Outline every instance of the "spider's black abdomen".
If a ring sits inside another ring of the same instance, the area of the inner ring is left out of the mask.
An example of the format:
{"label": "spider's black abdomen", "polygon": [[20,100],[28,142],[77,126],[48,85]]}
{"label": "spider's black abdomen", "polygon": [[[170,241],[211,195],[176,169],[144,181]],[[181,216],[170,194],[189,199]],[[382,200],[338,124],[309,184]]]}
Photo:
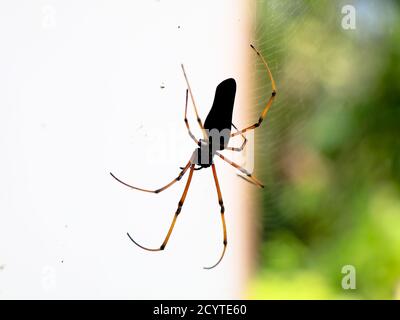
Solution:
{"label": "spider's black abdomen", "polygon": [[236,91],[236,83],[233,78],[229,78],[220,83],[217,87],[216,90],[213,104],[204,124],[204,128],[208,130],[216,129],[220,131],[225,129],[230,130],[231,128],[234,103]]}

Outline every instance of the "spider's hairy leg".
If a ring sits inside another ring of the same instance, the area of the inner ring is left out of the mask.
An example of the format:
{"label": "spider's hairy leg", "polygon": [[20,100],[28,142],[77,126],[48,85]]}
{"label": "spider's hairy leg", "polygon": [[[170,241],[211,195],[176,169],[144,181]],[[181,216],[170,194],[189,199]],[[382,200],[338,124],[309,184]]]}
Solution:
{"label": "spider's hairy leg", "polygon": [[218,152],[215,153],[223,160],[232,166],[237,169],[245,175],[247,177],[239,176],[246,180],[250,179],[252,183],[261,188],[264,188],[264,185],[256,178],[249,172],[244,168],[227,158]]}
{"label": "spider's hairy leg", "polygon": [[241,178],[245,181],[249,183],[254,184],[256,186],[258,186],[258,184],[253,181],[245,176],[238,173],[236,175],[240,178]]}
{"label": "spider's hairy leg", "polygon": [[225,215],[225,210],[224,206],[221,192],[219,184],[215,167],[215,164],[212,164],[211,166],[218,196],[218,200],[220,207],[220,212],[223,229],[223,242],[224,248],[223,246],[223,251],[218,261],[213,266],[209,267],[204,267],[204,269],[211,269],[216,267],[222,260],[225,254],[225,253],[227,246],[227,232],[224,213]]}
{"label": "spider's hairy leg", "polygon": [[192,102],[194,108],[196,119],[202,131],[204,140],[207,140],[207,135],[202,121],[198,113],[197,107],[195,102],[193,94],[188,80],[185,69],[183,64],[181,64],[181,66],[184,76],[187,86]]}
{"label": "spider's hairy leg", "polygon": [[116,180],[122,184],[132,189],[133,189],[145,192],[154,193],[159,193],[165,190],[174,184],[178,181],[182,180],[181,179],[189,168],[191,164],[191,160],[190,162],[189,160],[185,167],[181,168],[182,170],[180,174],[174,179],[169,183],[163,187],[159,188],[160,189],[151,190],[140,188],[133,186],[124,182],[118,178],[112,173],[110,171],[110,175]]}
{"label": "spider's hairy leg", "polygon": [[172,232],[179,214],[180,214],[183,205],[190,185],[192,179],[194,168],[194,164],[191,164],[188,179],[185,188],[181,197],[178,204],[178,207],[174,215],[174,217],[167,234],[164,241],[163,242],[160,247],[155,249],[147,248],[139,244],[127,233],[128,237],[132,240],[131,241],[141,248],[148,251],[160,251],[164,250],[167,244]]}
{"label": "spider's hairy leg", "polygon": [[190,126],[187,118],[187,114],[188,96],[188,89],[186,89],[186,94],[185,107],[184,120],[186,127],[188,131],[189,136],[194,140],[197,145],[200,145],[200,141],[195,137],[190,128]]}
{"label": "spider's hairy leg", "polygon": [[[225,150],[227,150],[239,152],[243,151],[244,148],[248,140],[247,139],[244,135],[244,134],[240,133],[242,134],[240,134],[243,139],[243,143],[242,144],[239,148],[235,147],[226,147]],[[236,131],[237,133],[238,131],[238,130],[236,126],[232,123],[232,125]]]}
{"label": "spider's hairy leg", "polygon": [[276,84],[269,67],[266,61],[259,51],[252,45],[250,45],[251,47],[261,59],[263,64],[264,65],[266,69],[271,82],[272,90],[271,96],[270,97],[260,116],[258,121],[254,124],[243,129],[232,134],[231,133],[231,137],[241,134],[245,132],[259,127],[266,116],[276,96],[277,92],[276,88]]}

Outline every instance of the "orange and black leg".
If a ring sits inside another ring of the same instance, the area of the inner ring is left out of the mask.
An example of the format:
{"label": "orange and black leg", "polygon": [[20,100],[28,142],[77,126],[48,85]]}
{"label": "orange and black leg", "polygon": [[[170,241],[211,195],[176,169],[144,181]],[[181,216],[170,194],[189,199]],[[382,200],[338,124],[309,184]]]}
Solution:
{"label": "orange and black leg", "polygon": [[163,187],[158,189],[152,190],[145,189],[136,187],[131,185],[124,182],[118,178],[112,173],[110,171],[110,175],[119,182],[124,185],[130,188],[141,191],[152,193],[159,193],[165,190],[171,186],[178,181],[182,180],[181,179],[189,168],[191,164],[190,160],[186,165],[187,166],[183,167],[181,173],[173,180],[169,183]]}
{"label": "orange and black leg", "polygon": [[183,205],[193,176],[194,164],[191,164],[188,179],[185,188],[181,197],[178,204],[178,207],[174,215],[173,220],[171,224],[167,234],[163,242],[160,247],[155,249],[147,248],[139,244],[127,233],[128,236],[132,241],[134,243],[141,248],[148,251],[161,251],[165,249],[174,227],[177,219],[181,211]]}
{"label": "orange and black leg", "polygon": [[272,92],[270,97],[266,105],[263,110],[259,119],[256,123],[243,129],[231,134],[231,137],[244,133],[247,131],[254,129],[259,127],[266,116],[275,98],[277,93],[276,89],[276,85],[273,77],[269,67],[266,61],[260,53],[255,49],[253,45],[251,45],[251,47],[261,59],[263,64],[266,68],[268,75],[270,79],[272,88]]}
{"label": "orange and black leg", "polygon": [[211,165],[216,188],[218,197],[218,201],[220,206],[220,213],[222,222],[223,232],[223,251],[219,260],[213,266],[209,267],[204,267],[204,269],[211,269],[217,266],[222,260],[224,256],[227,246],[227,232],[225,220],[225,210],[223,202],[222,196],[216,171],[215,167],[215,163]]}
{"label": "orange and black leg", "polygon": [[[247,142],[247,138],[242,134],[239,135],[241,135],[243,139],[243,143],[242,143],[241,147],[237,148],[238,147],[228,147],[224,149],[227,150],[239,152],[243,151],[244,148]],[[237,132],[238,132],[238,130],[234,124],[232,122],[232,125]]]}
{"label": "orange and black leg", "polygon": [[195,113],[196,119],[203,133],[203,137],[206,141],[208,137],[207,135],[201,119],[198,113],[197,107],[195,102],[193,94],[189,83],[186,73],[185,69],[182,63],[181,66],[185,79],[189,93],[191,98]]}
{"label": "orange and black leg", "polygon": [[184,121],[188,131],[189,136],[194,140],[197,145],[201,144],[200,143],[200,141],[195,137],[190,128],[190,126],[187,118],[187,114],[188,96],[188,89],[186,89],[186,95],[185,108]]}
{"label": "orange and black leg", "polygon": [[228,163],[232,166],[237,169],[245,175],[246,176],[243,176],[239,175],[239,177],[243,178],[243,179],[256,185],[261,188],[264,188],[264,185],[256,178],[249,172],[244,168],[227,158],[218,152],[215,153],[223,160]]}

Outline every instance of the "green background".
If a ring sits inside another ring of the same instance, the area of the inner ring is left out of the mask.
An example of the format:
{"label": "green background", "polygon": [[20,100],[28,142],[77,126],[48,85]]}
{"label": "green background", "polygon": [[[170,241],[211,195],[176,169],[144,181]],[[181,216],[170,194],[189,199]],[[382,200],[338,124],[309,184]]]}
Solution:
{"label": "green background", "polygon": [[[400,40],[399,5],[393,1],[277,1],[258,1],[255,43],[270,65],[278,87],[277,97],[264,123],[256,132],[256,173],[266,186],[258,195],[261,202],[261,217],[256,225],[261,233],[259,256],[255,259],[256,271],[248,290],[248,297],[258,299],[394,299],[400,297]],[[261,63],[255,59],[255,75],[256,83],[254,117],[258,116],[271,92],[270,83]],[[352,4],[356,10],[356,30],[342,29],[342,5]],[[342,268],[346,265],[353,265],[356,271],[356,290],[342,289]]]}

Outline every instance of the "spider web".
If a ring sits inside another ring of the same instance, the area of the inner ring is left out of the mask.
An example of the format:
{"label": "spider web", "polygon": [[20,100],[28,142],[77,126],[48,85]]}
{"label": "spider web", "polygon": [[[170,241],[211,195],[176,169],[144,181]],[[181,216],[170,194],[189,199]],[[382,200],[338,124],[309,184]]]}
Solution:
{"label": "spider web", "polygon": [[[256,154],[255,173],[264,183],[266,187],[261,197],[262,207],[261,225],[264,230],[263,237],[268,238],[272,235],[274,230],[279,228],[284,222],[285,217],[277,213],[279,205],[279,197],[282,185],[284,181],[280,175],[282,163],[291,154],[284,155],[286,151],[291,149],[292,136],[300,136],[305,129],[307,118],[312,111],[307,102],[307,92],[314,90],[312,77],[308,75],[306,67],[292,62],[298,60],[296,56],[296,50],[292,50],[292,45],[305,32],[312,32],[312,16],[314,7],[322,5],[318,0],[313,2],[298,0],[260,0],[256,2],[255,45],[267,61],[277,85],[277,96],[261,126],[255,136],[255,150]],[[252,92],[253,104],[251,119],[258,119],[271,93],[271,84],[264,67],[259,59],[256,59],[253,67],[255,81],[254,92]]]}

